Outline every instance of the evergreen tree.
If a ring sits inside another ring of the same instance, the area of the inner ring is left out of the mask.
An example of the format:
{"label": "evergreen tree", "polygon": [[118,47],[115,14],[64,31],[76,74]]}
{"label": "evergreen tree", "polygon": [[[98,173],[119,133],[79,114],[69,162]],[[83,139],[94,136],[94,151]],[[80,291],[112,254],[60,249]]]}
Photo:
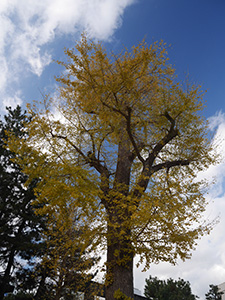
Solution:
{"label": "evergreen tree", "polygon": [[34,193],[33,189],[35,185],[35,180],[28,186],[24,186],[27,178],[21,171],[20,167],[13,161],[16,155],[6,147],[7,138],[6,134],[6,130],[14,133],[19,138],[25,136],[24,123],[29,122],[29,120],[18,105],[16,109],[7,108],[8,113],[0,123],[0,242],[0,263],[1,267],[0,280],[0,299],[3,299],[5,293],[12,291],[19,283],[16,277],[17,271],[21,268],[20,261],[25,259],[25,264],[29,264],[34,256],[38,254],[38,249],[40,249],[41,239],[40,233],[43,226],[43,217],[38,216],[34,213],[34,209],[31,204],[34,198]]}
{"label": "evergreen tree", "polygon": [[218,286],[214,285],[210,284],[212,285],[209,285],[210,288],[208,293],[205,294],[206,298],[206,300],[221,300],[222,298],[223,292],[220,292]]}
{"label": "evergreen tree", "polygon": [[147,298],[147,299],[154,300],[194,300],[198,298],[198,297],[192,294],[191,290],[190,283],[183,280],[184,279],[179,279],[178,281],[171,279],[171,278],[166,281],[164,280],[160,280],[156,277],[151,277],[150,275],[149,279],[146,279],[146,283],[144,293]]}

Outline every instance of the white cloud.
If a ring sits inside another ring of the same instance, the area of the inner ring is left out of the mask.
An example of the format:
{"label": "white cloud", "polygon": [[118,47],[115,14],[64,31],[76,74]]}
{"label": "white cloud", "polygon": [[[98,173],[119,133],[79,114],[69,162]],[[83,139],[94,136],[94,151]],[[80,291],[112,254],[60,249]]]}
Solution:
{"label": "white cloud", "polygon": [[206,171],[202,172],[199,174],[199,178],[201,179],[205,178],[211,182],[216,180],[216,184],[212,186],[211,190],[210,191],[210,195],[212,198],[219,197],[223,191],[224,190],[225,172],[225,114],[221,112],[217,113],[213,116],[209,118],[209,127],[214,133],[213,144],[215,148],[216,153],[218,153],[220,157],[220,159],[219,157],[220,162],[219,164],[210,166]]}
{"label": "white cloud", "polygon": [[4,98],[3,103],[3,107],[10,107],[14,108],[18,105],[22,105],[23,99],[22,101],[21,94],[22,94],[21,91],[15,91],[17,92],[13,95],[15,96],[9,96]]}
{"label": "white cloud", "polygon": [[[114,2],[110,0],[103,1],[99,0],[97,5],[93,5],[94,2],[89,2],[89,7],[84,19],[84,27],[86,27],[91,34],[91,35],[100,39],[106,39],[113,34],[114,30],[121,25],[121,16],[123,12],[125,7],[135,1],[123,0],[115,0]],[[102,27],[102,23],[103,24],[104,30]]]}
{"label": "white cloud", "polygon": [[89,33],[91,37],[105,40],[110,38],[114,32],[121,24],[122,16],[126,7],[132,4],[135,0],[32,0],[0,0],[0,65],[1,69],[0,82],[0,92],[1,98],[5,98],[6,91],[12,83],[30,72],[40,77],[45,68],[51,61],[51,43],[59,36],[67,34],[73,35],[85,30]]}
{"label": "white cloud", "polygon": [[[73,34],[80,30],[88,30],[93,37],[101,39],[107,39],[113,34],[114,30],[120,26],[121,22],[121,18],[125,8],[135,1],[131,0],[54,0],[56,1],[48,0],[43,1],[33,0],[8,1],[4,1],[0,3],[0,13],[1,11],[0,22],[4,25],[0,37],[1,45],[4,45],[9,32],[11,33],[11,42],[13,42],[14,57],[27,57],[29,51],[36,52],[45,44],[52,41],[57,34]],[[32,46],[30,49],[26,47]]]}
{"label": "white cloud", "polygon": [[0,77],[0,91],[5,89],[6,83],[7,85],[8,70],[8,66],[5,58],[4,57],[0,57],[0,70],[1,68]]}
{"label": "white cloud", "polygon": [[209,126],[211,130],[213,130],[219,126],[224,124],[225,122],[225,113],[224,113],[221,111],[217,112],[214,116],[212,116],[208,119],[209,123]]}

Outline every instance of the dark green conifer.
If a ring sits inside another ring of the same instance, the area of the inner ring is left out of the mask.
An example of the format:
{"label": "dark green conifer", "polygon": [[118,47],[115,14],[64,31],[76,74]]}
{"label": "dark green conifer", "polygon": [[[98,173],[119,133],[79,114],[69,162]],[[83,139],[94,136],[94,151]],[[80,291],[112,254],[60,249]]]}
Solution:
{"label": "dark green conifer", "polygon": [[19,273],[25,273],[20,271],[25,268],[32,267],[34,255],[37,257],[41,247],[41,238],[40,233],[42,229],[44,222],[41,218],[34,213],[34,209],[31,204],[34,197],[34,190],[35,182],[32,182],[29,186],[25,186],[26,176],[22,173],[20,167],[12,159],[16,156],[7,147],[7,138],[6,131],[12,131],[16,136],[21,137],[25,135],[24,126],[24,122],[30,122],[26,115],[22,112],[21,107],[17,106],[16,109],[7,108],[8,114],[4,116],[4,120],[0,122],[0,264],[1,268],[0,279],[0,300],[4,299],[4,294],[12,291],[21,283],[17,275]]}
{"label": "dark green conifer", "polygon": [[152,300],[194,300],[198,298],[198,297],[192,294],[190,284],[189,282],[179,278],[177,281],[172,279],[171,278],[165,281],[166,280],[161,280],[156,277],[151,277],[150,275],[149,279],[146,279],[146,283],[145,287],[144,292],[146,298]]}

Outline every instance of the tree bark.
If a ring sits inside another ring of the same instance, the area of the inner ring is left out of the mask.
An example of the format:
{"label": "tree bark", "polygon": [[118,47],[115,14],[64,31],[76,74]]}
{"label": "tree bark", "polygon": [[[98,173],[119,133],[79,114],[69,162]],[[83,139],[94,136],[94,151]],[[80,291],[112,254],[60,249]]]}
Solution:
{"label": "tree bark", "polygon": [[133,252],[132,245],[130,237],[130,231],[126,230],[126,233],[120,238],[118,238],[114,231],[116,230],[109,226],[108,225],[107,258],[107,275],[106,279],[105,290],[106,300],[115,300],[114,293],[119,290],[126,296],[132,299],[134,298],[133,289],[134,291],[133,284]]}
{"label": "tree bark", "polygon": [[[7,289],[10,289],[10,274],[14,263],[14,259],[17,251],[16,250],[15,245],[13,245],[11,250],[10,251],[9,257],[6,269],[4,273],[3,277],[1,281],[0,288],[0,300],[4,299],[4,295],[7,291]],[[18,231],[14,239],[16,242],[19,238],[20,240],[20,235],[24,227],[25,223],[25,221],[23,220],[18,229]]]}
{"label": "tree bark", "polygon": [[[124,296],[130,297],[132,299],[134,298],[133,291],[133,261],[134,253],[131,238],[131,224],[130,220],[131,216],[129,209],[130,204],[128,202],[127,196],[129,192],[130,176],[133,156],[130,150],[131,148],[131,143],[127,135],[125,130],[121,130],[121,139],[118,146],[118,150],[117,165],[113,187],[113,195],[109,202],[107,209],[108,218],[107,237],[107,271],[105,288],[106,300],[125,299]],[[119,292],[123,292],[123,296],[115,298],[115,292]]]}
{"label": "tree bark", "polygon": [[10,287],[10,273],[14,262],[15,250],[14,248],[13,248],[10,253],[6,269],[4,273],[4,275],[1,281],[0,288],[0,300],[3,300],[4,296],[5,293],[9,291]]}

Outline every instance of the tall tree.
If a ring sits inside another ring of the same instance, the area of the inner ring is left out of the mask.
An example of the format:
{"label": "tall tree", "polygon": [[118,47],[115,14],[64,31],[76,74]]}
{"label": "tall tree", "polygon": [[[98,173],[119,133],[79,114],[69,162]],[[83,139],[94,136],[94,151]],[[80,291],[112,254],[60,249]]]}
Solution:
{"label": "tall tree", "polygon": [[31,202],[35,199],[33,190],[35,183],[33,180],[26,188],[24,185],[27,179],[27,177],[21,170],[18,164],[14,163],[12,160],[16,155],[6,147],[7,139],[5,132],[7,130],[13,132],[17,138],[21,138],[25,136],[24,123],[30,122],[19,106],[15,109],[7,108],[8,113],[0,124],[0,242],[0,263],[1,267],[0,282],[0,299],[3,299],[4,293],[14,289],[12,288],[17,285],[15,278],[16,276],[16,271],[19,267],[19,263],[18,258],[23,259],[28,262],[35,255],[37,255],[37,249],[40,245],[41,238],[40,234],[43,224],[42,217],[35,215]]}
{"label": "tall tree", "polygon": [[147,299],[154,300],[184,300],[182,299],[189,300],[194,300],[198,298],[198,297],[192,294],[191,290],[190,283],[185,281],[182,279],[176,280],[178,281],[171,279],[171,278],[166,281],[164,280],[160,280],[156,277],[151,277],[150,275],[149,279],[146,279],[146,283],[144,291],[144,294]]}
{"label": "tall tree", "polygon": [[214,285],[210,284],[212,285],[209,285],[210,289],[209,289],[208,293],[205,294],[206,298],[206,300],[222,300],[222,296],[224,293],[220,291],[219,290],[218,286]]}
{"label": "tall tree", "polygon": [[[22,141],[16,141],[11,138],[11,149],[17,150],[19,163],[31,181],[34,176],[43,178],[38,187],[38,198],[41,203],[47,197],[55,205],[60,199],[56,196],[60,186],[60,176],[66,178],[67,188],[82,215],[83,224],[88,224],[86,234],[87,240],[93,239],[93,247],[107,248],[106,275],[106,299],[111,300],[122,295],[133,298],[133,259],[136,254],[140,256],[140,263],[145,262],[146,269],[154,262],[164,261],[175,263],[178,258],[184,259],[189,258],[198,238],[205,233],[209,232],[212,226],[201,221],[201,214],[206,206],[204,182],[197,179],[198,173],[217,161],[209,135],[207,124],[202,114],[202,94],[199,87],[189,85],[186,89],[175,79],[173,68],[169,65],[165,46],[162,42],[149,46],[142,42],[130,52],[126,49],[118,55],[108,54],[101,44],[89,41],[84,35],[72,50],[65,50],[68,57],[68,63],[61,63],[66,69],[62,76],[56,79],[59,83],[58,97],[46,97],[44,101],[44,110],[40,112],[38,103],[29,106],[29,112],[34,116],[28,125],[29,139]],[[45,161],[51,162],[51,170],[46,166]],[[57,108],[58,115],[52,114]]]}

